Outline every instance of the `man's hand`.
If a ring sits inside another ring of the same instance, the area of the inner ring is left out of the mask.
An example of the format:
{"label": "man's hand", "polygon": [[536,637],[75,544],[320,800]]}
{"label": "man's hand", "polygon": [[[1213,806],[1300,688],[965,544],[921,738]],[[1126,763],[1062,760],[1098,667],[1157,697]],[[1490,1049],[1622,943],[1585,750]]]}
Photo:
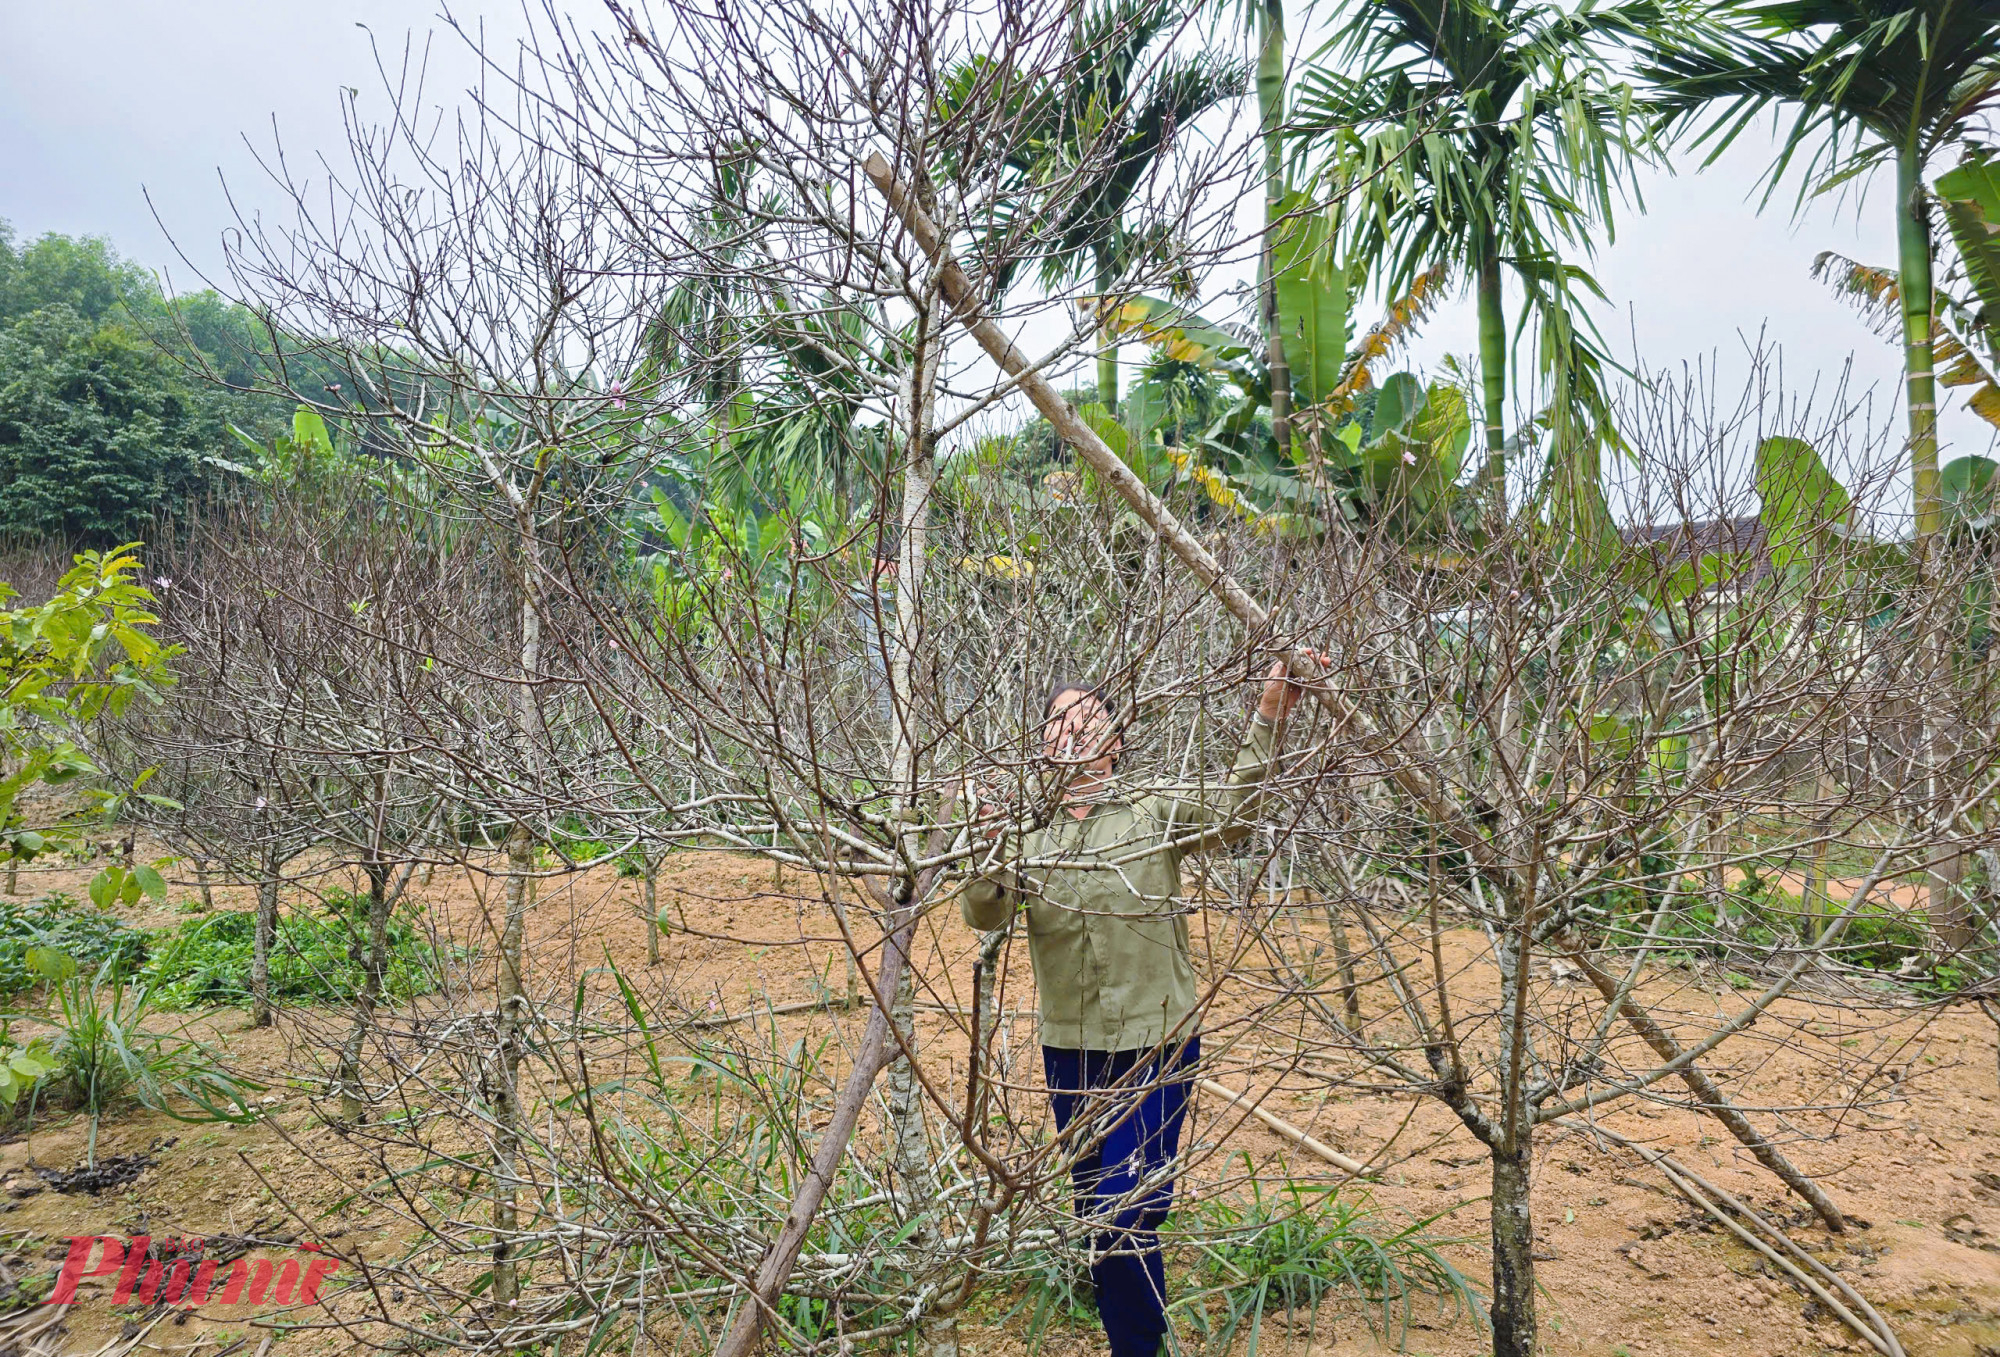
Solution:
{"label": "man's hand", "polygon": [[1004,826],[1005,809],[991,792],[985,791],[969,778],[962,783],[960,797],[966,807],[968,822],[975,832],[989,839],[996,837]]}
{"label": "man's hand", "polygon": [[[1260,717],[1266,722],[1274,723],[1287,719],[1305,691],[1305,685],[1299,681],[1288,677],[1287,663],[1282,659],[1274,662],[1268,674],[1257,710]],[[1299,653],[1309,658],[1325,670],[1331,668],[1331,661],[1325,653],[1308,647],[1299,647]]]}

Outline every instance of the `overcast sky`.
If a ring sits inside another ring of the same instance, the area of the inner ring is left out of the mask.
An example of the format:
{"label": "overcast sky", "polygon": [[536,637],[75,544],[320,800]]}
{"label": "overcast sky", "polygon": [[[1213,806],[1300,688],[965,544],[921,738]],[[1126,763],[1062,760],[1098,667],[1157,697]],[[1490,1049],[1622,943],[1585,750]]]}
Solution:
{"label": "overcast sky", "polygon": [[[105,235],[126,256],[169,273],[176,288],[193,284],[166,232],[199,267],[215,269],[231,212],[223,181],[240,206],[272,208],[272,199],[248,145],[269,149],[275,124],[293,161],[341,151],[341,87],[356,87],[364,114],[383,107],[369,36],[399,54],[406,34],[438,26],[432,0],[72,0],[39,4],[0,2],[0,214],[22,238],[48,231]],[[1722,388],[1733,392],[1749,371],[1747,352],[1760,336],[1781,358],[1787,388],[1828,390],[1851,362],[1855,388],[1876,385],[1879,402],[1894,398],[1899,356],[1807,273],[1814,254],[1828,247],[1875,263],[1895,260],[1888,187],[1878,183],[1862,206],[1820,202],[1794,220],[1789,190],[1759,216],[1753,187],[1768,148],[1747,144],[1709,171],[1644,176],[1645,213],[1627,210],[1597,269],[1614,305],[1599,311],[1600,324],[1624,358],[1634,337],[1645,366],[1658,370],[1715,358]],[[1449,306],[1427,326],[1413,356],[1423,363],[1474,349],[1471,310],[1463,303]],[[471,66],[454,35],[438,36],[430,92],[441,100],[469,83]],[[1947,452],[1989,452],[1991,429],[1962,410],[1948,409],[1941,424]],[[460,15],[487,15],[498,34],[520,31],[518,7],[467,0]]]}

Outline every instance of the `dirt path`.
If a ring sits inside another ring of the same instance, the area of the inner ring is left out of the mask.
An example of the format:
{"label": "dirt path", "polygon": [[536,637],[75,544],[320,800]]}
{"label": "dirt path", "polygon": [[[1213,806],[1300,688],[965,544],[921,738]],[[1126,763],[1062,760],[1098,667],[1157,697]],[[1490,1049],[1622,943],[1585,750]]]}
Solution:
{"label": "dirt path", "polygon": [[[1734,1092],[1748,1107],[1800,1108],[1866,1067],[1895,1074],[1848,1117],[1769,1113],[1797,1132],[1785,1151],[1868,1226],[1836,1240],[1814,1226],[1716,1125],[1671,1101],[1622,1106],[1604,1124],[1676,1155],[1719,1186],[1768,1208],[1890,1318],[1911,1357],[1976,1357],[2000,1352],[2000,1146],[1993,1027],[1975,1014],[1871,1020],[1797,1003],[1780,1015],[1787,1031],[1818,1031],[1816,1043],[1761,1042],[1727,1054]],[[239,1012],[201,1014],[196,1026],[263,1083],[267,1124],[241,1129],[180,1125],[154,1114],[130,1114],[106,1124],[100,1154],[152,1153],[158,1162],[128,1185],[93,1197],[39,1189],[30,1166],[71,1167],[82,1158],[81,1121],[50,1117],[0,1147],[0,1227],[0,1267],[53,1273],[73,1235],[299,1235],[359,1258],[389,1258],[412,1238],[409,1211],[370,1160],[316,1118],[317,1070],[340,1013],[289,1012],[276,1030],[250,1031]],[[1629,1154],[1554,1130],[1539,1139],[1536,1206],[1548,1351],[1644,1357],[1860,1351],[1861,1345]],[[542,884],[529,937],[536,987],[551,996],[572,993],[579,977],[594,1003],[612,1001],[616,965],[662,1014],[704,1018],[844,991],[830,914],[808,882],[738,858],[686,855],[671,861],[660,890],[678,923],[656,968],[647,966],[637,884],[603,869]],[[1427,1217],[1458,1266],[1477,1281],[1485,1273],[1482,1151],[1435,1102],[1328,1092],[1307,1075],[1285,1075],[1261,1033],[1228,1040],[1249,1000],[1226,975],[1211,1025],[1223,1083],[1271,1091],[1266,1106],[1350,1154],[1385,1165],[1366,1193],[1387,1225]],[[966,1043],[957,1009],[969,1003],[972,935],[946,917],[919,935],[918,966],[931,983],[917,1024],[920,1045],[948,1087],[962,1087]],[[1211,1096],[1198,1101],[1190,1138],[1208,1148],[1190,1183],[1241,1172],[1245,1152],[1261,1178],[1326,1179],[1327,1168]],[[442,873],[418,895],[444,938],[473,952],[449,1002],[475,1008],[490,1001],[490,885],[475,874]],[[1035,1117],[1032,998],[1023,945],[1012,950],[1001,1000],[1021,1085],[1011,1096],[1022,1118]],[[1259,1347],[1276,1354],[1377,1352],[1359,1310],[1333,1305],[1318,1318],[1312,1339],[1267,1323]],[[148,1330],[142,1346],[167,1351],[261,1336],[250,1307],[210,1307]],[[86,1282],[68,1322],[67,1350],[90,1353],[145,1316],[110,1304],[109,1277]],[[1443,1357],[1486,1350],[1472,1321],[1423,1315],[1408,1350]],[[1727,1003],[1726,986],[1708,976],[1664,976],[1651,997],[1671,1009]],[[804,1012],[765,1020],[785,1037],[849,1035],[859,1016]],[[988,1306],[965,1329],[969,1354],[1021,1351],[1019,1328],[994,1327]],[[346,1351],[358,1344],[335,1328],[291,1334],[279,1351]],[[1102,1339],[1085,1328],[1044,1342],[1051,1354],[1099,1352]],[[1210,920],[1203,944],[1213,956],[1232,956],[1228,920]],[[23,889],[78,889],[81,873],[23,880]],[[243,888],[218,887],[219,908],[247,905]],[[137,913],[150,925],[181,917],[152,909]],[[284,1260],[285,1245],[249,1255]]]}

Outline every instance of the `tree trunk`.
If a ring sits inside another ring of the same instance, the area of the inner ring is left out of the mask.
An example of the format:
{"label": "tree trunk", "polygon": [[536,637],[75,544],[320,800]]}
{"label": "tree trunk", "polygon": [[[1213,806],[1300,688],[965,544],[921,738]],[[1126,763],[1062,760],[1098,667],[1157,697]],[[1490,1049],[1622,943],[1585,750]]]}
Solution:
{"label": "tree trunk", "polygon": [[660,859],[649,846],[642,849],[644,870],[642,892],[644,914],[646,919],[647,959],[649,965],[656,966],[660,963],[660,938],[661,930],[657,899],[657,881]]}
{"label": "tree trunk", "polygon": [[360,1062],[365,1040],[385,985],[388,946],[386,937],[390,902],[387,870],[379,858],[367,864],[368,891],[367,936],[365,953],[358,957],[363,969],[363,984],[357,1000],[350,1031],[344,1044],[336,1078],[342,1102],[341,1115],[346,1126],[357,1126],[365,1120],[367,1105],[360,1074]]}
{"label": "tree trunk", "polygon": [[[823,1131],[810,1168],[789,1209],[785,1225],[760,1262],[751,1284],[752,1296],[742,1304],[734,1324],[716,1350],[715,1357],[749,1357],[761,1337],[768,1307],[775,1302],[791,1275],[810,1226],[835,1177],[878,1074],[896,1053],[890,1018],[891,997],[899,985],[919,913],[913,907],[891,921],[892,928],[874,984],[873,1007],[848,1078],[836,1102],[831,1121]],[[927,889],[934,872],[919,881],[919,891]]]}
{"label": "tree trunk", "polygon": [[1827,857],[1834,812],[1831,803],[1838,793],[1832,774],[1822,766],[1816,777],[1815,789],[1816,813],[1814,821],[1815,841],[1811,847],[1801,894],[1801,911],[1803,915],[1802,942],[1810,945],[1833,912],[1828,885]]}
{"label": "tree trunk", "polygon": [[[514,1251],[523,1120],[519,1083],[528,1018],[524,950],[525,916],[533,901],[534,837],[527,823],[517,818],[507,838],[508,867],[504,891],[505,914],[497,964],[495,1067],[490,1096],[494,1117],[493,1279],[491,1289],[496,1322],[505,1323],[513,1319],[520,1293],[518,1265]],[[541,627],[538,599],[540,553],[530,502],[519,503],[520,641],[516,719],[522,736],[528,743],[530,771],[534,766],[540,723],[534,685],[539,678]]]}
{"label": "tree trunk", "polygon": [[[933,1189],[929,1172],[928,1143],[920,1088],[908,1057],[895,1059],[888,1072],[888,1099],[893,1127],[891,1179],[903,1210],[913,1212],[923,1211]],[[904,1047],[915,1049],[913,968],[906,966],[897,988],[891,1014],[892,1024]]]}
{"label": "tree trunk", "polygon": [[[916,315],[911,366],[905,389],[905,461],[901,507],[900,559],[895,594],[897,626],[890,658],[893,697],[897,715],[893,733],[892,776],[901,803],[905,862],[914,862],[921,853],[918,752],[922,735],[916,694],[928,685],[918,660],[927,650],[922,612],[927,564],[928,517],[935,486],[936,467],[932,437],[936,369],[942,346],[939,313],[925,306]],[[924,1122],[921,1086],[908,1055],[894,1063],[889,1074],[893,1176],[906,1219],[915,1218],[910,1247],[921,1252],[934,1233],[928,1221],[938,1194]],[[918,1349],[924,1357],[957,1357],[956,1313],[921,1318]],[[897,986],[892,1020],[908,1051],[916,1052],[913,1022],[914,968],[906,963]],[[1116,381],[1115,351],[1110,369],[1112,383]]]}
{"label": "tree trunk", "polygon": [[1510,1147],[1491,1146],[1491,1223],[1493,1295],[1490,1308],[1494,1357],[1536,1357],[1537,1323],[1530,1182],[1532,1140],[1527,1118],[1523,1117]]}
{"label": "tree trunk", "polygon": [[[982,937],[976,961],[976,976],[977,998],[975,1006],[975,1022],[982,1042],[990,1042],[997,1020],[997,970],[998,960],[1012,933],[1013,925],[1011,919],[1007,925]],[[984,1068],[984,1052],[978,1054]]]}
{"label": "tree trunk", "polygon": [[1264,151],[1265,201],[1265,232],[1260,258],[1260,293],[1264,311],[1267,347],[1267,370],[1271,392],[1272,430],[1280,462],[1292,458],[1292,385],[1275,279],[1274,253],[1277,230],[1284,212],[1285,191],[1281,132],[1285,118],[1285,34],[1283,0],[1265,0],[1259,13],[1260,36],[1256,83]]}
{"label": "tree trunk", "polygon": [[1339,991],[1346,1023],[1350,1030],[1358,1030],[1360,1023],[1360,1011],[1357,975],[1342,912],[1338,906],[1329,904],[1326,910],[1337,971]]}
{"label": "tree trunk", "polygon": [[208,858],[197,855],[193,860],[195,875],[203,910],[212,910],[213,903],[211,882],[208,871]]}
{"label": "tree trunk", "polygon": [[269,1027],[274,1019],[270,977],[270,961],[275,942],[278,919],[279,865],[274,854],[267,852],[259,882],[257,912],[254,926],[250,979],[252,1002],[252,1026]]}
{"label": "tree trunk", "polygon": [[503,1322],[510,1318],[519,1296],[519,1280],[512,1239],[517,1226],[516,1200],[522,1121],[517,1077],[522,1060],[525,1008],[523,945],[525,918],[532,894],[533,841],[525,825],[516,823],[507,839],[508,867],[504,891],[505,920],[500,941],[496,983],[496,1067],[489,1094],[494,1116],[493,1279],[491,1289],[497,1318]]}
{"label": "tree trunk", "polygon": [[1483,420],[1487,465],[1483,474],[1495,499],[1491,512],[1494,523],[1504,523],[1507,516],[1507,468],[1504,448],[1505,408],[1507,385],[1507,341],[1497,244],[1491,224],[1480,221],[1474,243]]}

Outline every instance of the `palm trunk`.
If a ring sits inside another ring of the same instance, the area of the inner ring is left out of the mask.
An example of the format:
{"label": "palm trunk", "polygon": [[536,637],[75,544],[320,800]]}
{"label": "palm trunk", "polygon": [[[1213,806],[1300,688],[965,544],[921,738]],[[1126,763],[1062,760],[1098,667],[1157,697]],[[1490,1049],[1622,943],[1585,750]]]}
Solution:
{"label": "palm trunk", "polygon": [[[1934,317],[1933,247],[1928,194],[1921,180],[1922,160],[1914,148],[1905,146],[1897,156],[1898,202],[1899,290],[1904,325],[1905,375],[1917,556],[1927,573],[1936,568],[1931,551],[1942,519],[1938,461],[1933,333]],[[1969,917],[1958,886],[1964,870],[1960,853],[1941,853],[1927,877],[1927,914],[1938,952],[1948,955],[1961,950],[1970,939]],[[1926,716],[1922,735],[1935,806],[1940,763],[1948,756],[1941,730]],[[1939,637],[1927,643],[1934,674],[1940,682],[1948,681],[1948,662]],[[1948,835],[1954,826],[1940,826]]]}
{"label": "palm trunk", "polygon": [[1117,280],[1109,247],[1100,247],[1096,252],[1095,286],[1100,318],[1098,332],[1099,352],[1097,358],[1097,399],[1111,414],[1116,415],[1119,404],[1118,346],[1109,321],[1109,310]]}
{"label": "palm trunk", "polygon": [[1507,514],[1507,473],[1504,438],[1507,367],[1507,345],[1497,241],[1491,224],[1481,221],[1476,229],[1474,247],[1484,438],[1488,461],[1483,474],[1495,499],[1491,516],[1496,523],[1504,522]]}
{"label": "palm trunk", "polygon": [[1283,213],[1285,200],[1281,134],[1285,115],[1285,32],[1282,0],[1266,0],[1260,12],[1260,41],[1256,83],[1264,148],[1265,202],[1265,232],[1260,258],[1260,289],[1265,321],[1273,435],[1280,462],[1291,460],[1292,452],[1292,383],[1275,280],[1274,254],[1276,235]]}
{"label": "palm trunk", "polygon": [[1912,148],[1897,155],[1898,201],[1899,289],[1904,325],[1906,399],[1913,483],[1916,536],[1920,546],[1926,545],[1941,523],[1933,350],[1932,342],[1934,297],[1932,243],[1928,197],[1921,180],[1921,160]]}

